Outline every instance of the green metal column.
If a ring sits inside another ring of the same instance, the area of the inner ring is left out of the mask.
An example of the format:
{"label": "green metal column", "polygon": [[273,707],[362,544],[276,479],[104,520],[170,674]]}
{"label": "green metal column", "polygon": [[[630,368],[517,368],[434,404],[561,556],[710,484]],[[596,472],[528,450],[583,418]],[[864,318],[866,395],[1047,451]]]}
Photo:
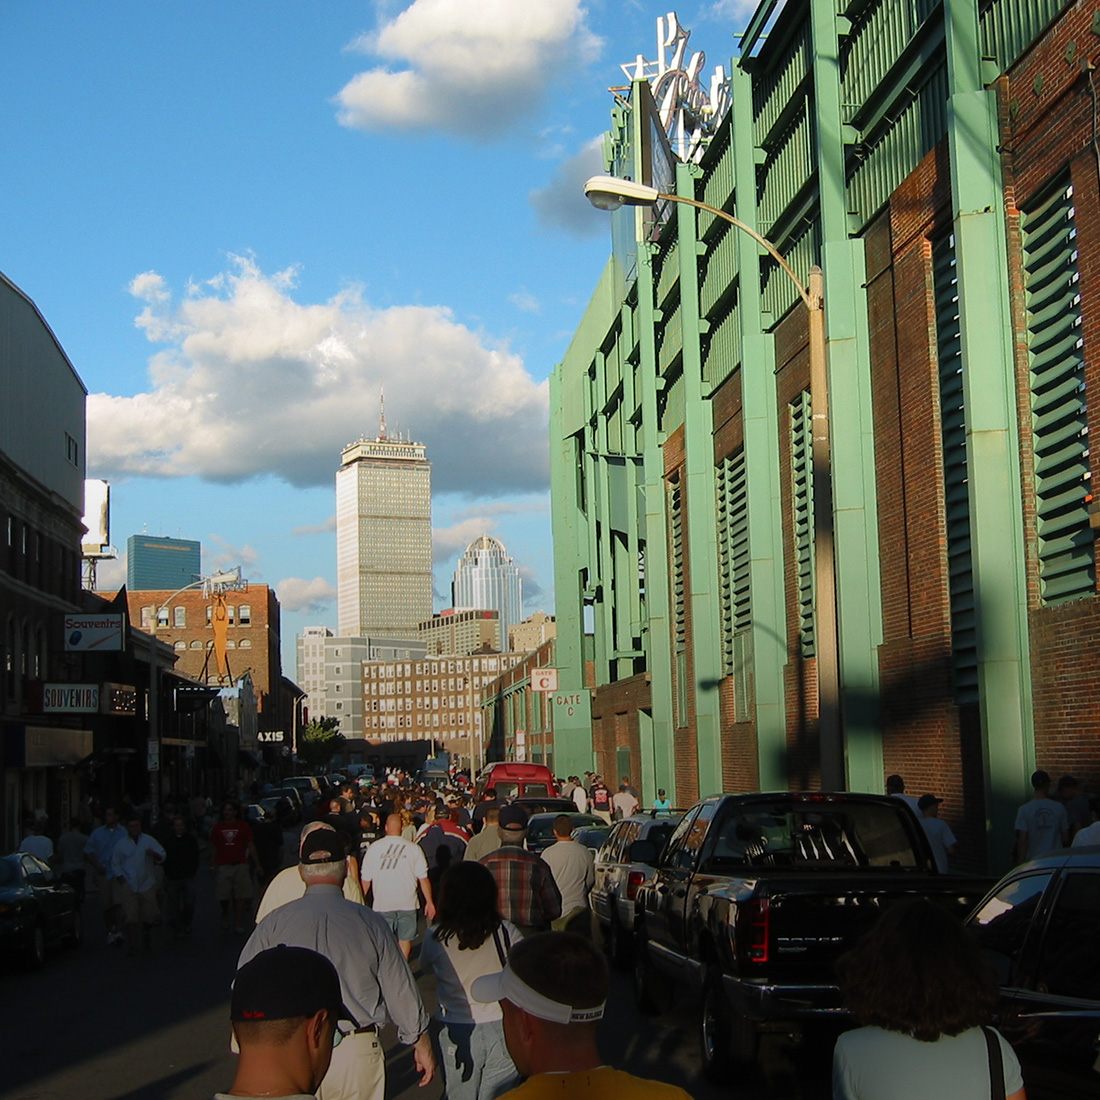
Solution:
{"label": "green metal column", "polygon": [[[722,734],[718,688],[723,676],[717,543],[713,419],[710,402],[703,397],[701,354],[697,219],[695,208],[676,203],[679,268],[683,382],[687,557],[689,563],[692,653],[690,689],[694,694],[698,771],[701,796],[722,789]],[[694,165],[676,165],[676,193],[694,199],[694,181],[700,173]]]}
{"label": "green metal column", "polygon": [[[847,785],[850,789],[879,791],[883,780],[883,759],[878,704],[878,648],[883,638],[869,344],[864,285],[866,280],[863,240],[849,238],[844,142],[849,138],[842,112],[837,4],[811,3],[813,93],[822,244],[831,430],[841,717],[846,748]],[[823,773],[823,781],[829,786],[830,776]]]}
{"label": "green metal column", "polygon": [[[765,332],[759,274],[761,250],[751,237],[731,228],[737,235],[738,287],[742,345],[741,372],[743,436],[748,493],[748,519],[751,571],[753,697],[760,790],[787,790],[785,698],[783,676],[787,650],[779,452],[779,430],[773,336]],[[736,64],[732,66],[732,141],[734,145],[735,183],[735,216],[760,232],[757,213],[751,76]]]}
{"label": "green metal column", "polygon": [[978,0],[952,0],[944,5],[949,84],[948,131],[958,279],[974,585],[977,616],[978,677],[985,770],[988,842],[991,867],[1003,866],[1012,843],[1015,807],[1025,798],[1026,778],[1034,763],[1025,559],[1015,369],[996,94],[984,88],[979,33]]}
{"label": "green metal column", "polygon": [[[656,308],[654,303],[653,246],[639,240],[637,285],[639,346],[638,389],[640,396],[643,467],[643,525],[646,543],[647,664],[650,677],[652,743],[647,746],[644,740],[649,731],[644,723],[641,728],[643,737],[641,766],[643,789],[650,792],[662,787],[670,792],[676,790],[675,773],[668,547],[663,456],[659,443],[657,400]],[[639,210],[635,214],[640,227],[643,215]]]}

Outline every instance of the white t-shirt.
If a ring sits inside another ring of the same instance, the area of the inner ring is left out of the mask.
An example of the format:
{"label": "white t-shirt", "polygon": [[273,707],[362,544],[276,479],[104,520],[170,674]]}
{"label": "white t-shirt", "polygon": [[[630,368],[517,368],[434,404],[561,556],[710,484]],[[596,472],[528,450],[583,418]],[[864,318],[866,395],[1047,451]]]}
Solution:
{"label": "white t-shirt", "polygon": [[1015,830],[1027,833],[1027,844],[1025,859],[1034,859],[1061,848],[1062,844],[1062,833],[1068,831],[1069,825],[1067,813],[1062,803],[1048,797],[1034,799],[1024,804],[1018,811],[1015,826]]}
{"label": "white t-shirt", "polygon": [[24,838],[20,845],[19,850],[35,856],[45,862],[49,862],[54,856],[54,846],[52,841],[48,836],[37,834],[31,834]]}
{"label": "white t-shirt", "polygon": [[417,894],[417,881],[428,876],[427,862],[421,847],[399,836],[386,836],[371,844],[363,859],[361,877],[363,884],[370,882],[373,890],[373,909],[377,912],[415,911],[418,907]]}
{"label": "white t-shirt", "polygon": [[502,970],[501,953],[506,957],[510,946],[522,938],[516,926],[503,920],[497,931],[500,953],[491,935],[477,949],[459,950],[457,936],[452,936],[446,945],[436,939],[436,927],[431,928],[425,936],[421,949],[420,960],[422,968],[433,970],[436,977],[437,1018],[457,1023],[483,1023],[502,1019],[499,1002],[483,1003],[474,999],[471,988],[475,979],[486,974],[496,974]]}
{"label": "white t-shirt", "polygon": [[1072,847],[1082,846],[1100,845],[1100,822],[1096,822],[1079,830],[1072,840]]}
{"label": "white t-shirt", "polygon": [[938,869],[942,873],[947,873],[949,855],[947,849],[956,845],[956,839],[948,824],[937,817],[922,817],[921,822],[934,853]]}

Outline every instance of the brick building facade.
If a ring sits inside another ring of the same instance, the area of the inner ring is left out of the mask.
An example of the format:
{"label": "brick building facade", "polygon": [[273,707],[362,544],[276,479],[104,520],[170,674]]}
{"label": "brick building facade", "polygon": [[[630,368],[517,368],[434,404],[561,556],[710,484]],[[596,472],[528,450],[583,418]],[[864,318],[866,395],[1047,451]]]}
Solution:
{"label": "brick building facade", "polygon": [[[671,202],[613,214],[615,252],[552,384],[552,472],[559,637],[564,688],[583,685],[582,634],[593,629],[595,682],[591,715],[555,732],[559,768],[582,769],[586,726],[605,770],[610,752],[638,755],[645,798],[664,785],[681,805],[715,789],[820,788],[824,783],[881,792],[886,774],[902,772],[911,791],[937,791],[960,842],[960,867],[1001,867],[1032,768],[1076,773],[1092,791],[1100,788],[1100,732],[1095,721],[1097,602],[1089,399],[1098,382],[1090,348],[1100,334],[1099,262],[1091,245],[1100,225],[1100,163],[1093,144],[1099,39],[1093,6],[1070,0],[854,0],[843,5],[760,5],[732,65],[732,107],[696,164],[662,161],[648,84],[639,80],[613,111],[607,169],[729,214],[773,241],[804,287],[818,264],[823,291],[827,371],[814,376],[808,317],[795,284],[751,238],[711,211]],[[839,713],[839,738],[826,719]]]}

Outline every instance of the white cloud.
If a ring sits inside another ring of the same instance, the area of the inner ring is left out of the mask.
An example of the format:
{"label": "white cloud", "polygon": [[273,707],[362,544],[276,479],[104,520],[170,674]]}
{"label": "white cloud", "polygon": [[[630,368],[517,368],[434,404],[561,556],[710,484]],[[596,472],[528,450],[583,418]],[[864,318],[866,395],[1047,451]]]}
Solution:
{"label": "white cloud", "polygon": [[97,393],[88,398],[89,476],[197,477],[232,484],[269,472],[296,486],[330,485],[344,444],[377,431],[379,389],[384,382],[389,425],[400,425],[428,446],[434,489],[488,495],[544,488],[548,475],[548,386],[531,378],[520,357],[456,322],[449,310],[440,306],[371,307],[356,290],[347,290],[320,304],[295,302],[292,270],[266,276],[251,258],[232,257],[233,268],[175,301],[152,272],[139,277],[134,289],[146,304],[137,321],[151,341],[166,345],[151,357],[149,391],[128,397]]}
{"label": "white cloud", "polygon": [[127,555],[124,550],[116,558],[100,560],[97,564],[96,577],[96,590],[102,592],[117,592],[127,581]]}
{"label": "white cloud", "polygon": [[493,533],[497,525],[495,519],[486,515],[477,515],[460,519],[446,527],[432,527],[433,560],[440,564],[450,563],[452,570],[457,563],[456,559],[463,554],[471,543],[481,535]]}
{"label": "white cloud", "polygon": [[711,9],[710,16],[725,21],[732,21],[735,30],[744,30],[748,25],[759,4],[759,0],[716,0]]}
{"label": "white cloud", "polygon": [[292,529],[291,533],[296,536],[307,536],[331,533],[335,532],[336,526],[336,516],[334,514],[320,523],[297,526]]}
{"label": "white cloud", "polygon": [[550,231],[563,230],[581,238],[610,234],[608,214],[595,209],[584,196],[583,187],[586,180],[606,170],[603,153],[603,137],[599,136],[590,140],[578,153],[560,163],[554,176],[545,188],[532,191],[529,195],[529,200],[541,224]]}
{"label": "white cloud", "polygon": [[379,59],[383,64],[355,76],[336,96],[340,124],[367,130],[439,130],[483,138],[500,135],[537,105],[552,80],[563,71],[594,58],[601,44],[586,25],[586,13],[579,0],[414,0],[402,12],[384,22],[379,32],[359,38],[354,47]]}
{"label": "white cloud", "polygon": [[337,595],[337,589],[322,577],[318,576],[310,580],[292,577],[281,580],[276,586],[276,592],[282,608],[285,612],[312,612],[319,611],[331,606]]}
{"label": "white cloud", "polygon": [[526,291],[521,290],[510,295],[508,299],[519,311],[536,314],[541,312],[541,306],[539,300],[533,295]]}

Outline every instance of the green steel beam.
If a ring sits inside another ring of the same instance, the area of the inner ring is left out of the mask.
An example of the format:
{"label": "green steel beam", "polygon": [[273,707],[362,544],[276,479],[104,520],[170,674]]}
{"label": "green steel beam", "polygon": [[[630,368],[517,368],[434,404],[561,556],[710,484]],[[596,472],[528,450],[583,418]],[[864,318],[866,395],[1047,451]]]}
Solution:
{"label": "green steel beam", "polygon": [[[880,791],[883,778],[883,756],[878,704],[878,648],[883,637],[869,343],[864,286],[866,279],[863,240],[849,238],[843,113],[841,94],[838,15],[834,4],[812,3],[808,6],[813,46],[813,102],[822,239],[831,432],[841,717],[846,748],[846,774],[838,777],[848,788]],[[823,784],[833,785],[828,761],[823,761]]]}
{"label": "green steel beam", "polygon": [[[782,790],[788,788],[784,678],[787,650],[779,452],[779,431],[773,336],[765,331],[759,274],[761,251],[751,236],[736,231],[742,355],[741,381],[744,448],[748,492],[748,519],[751,573],[753,703],[757,746],[757,766],[760,790]],[[732,98],[731,141],[734,145],[736,217],[759,231],[756,200],[756,172],[752,117],[752,76],[736,64],[732,68]]]}
{"label": "green steel beam", "polygon": [[[685,531],[687,538],[686,556],[689,563],[692,653],[690,689],[694,695],[697,756],[701,795],[720,788],[722,772],[722,731],[718,688],[722,678],[722,632],[717,549],[713,415],[710,401],[704,397],[701,356],[697,216],[694,208],[676,203],[679,270],[684,404]],[[676,194],[695,198],[694,182],[700,173],[696,165],[680,164],[676,166]]]}
{"label": "green steel beam", "polygon": [[945,6],[949,86],[948,129],[956,247],[968,462],[968,484],[977,629],[979,695],[985,775],[989,864],[994,870],[1004,865],[1012,845],[1015,807],[1026,797],[1026,779],[1035,761],[1030,672],[1025,557],[1015,369],[996,94],[984,88],[978,18],[979,0],[953,0]]}

